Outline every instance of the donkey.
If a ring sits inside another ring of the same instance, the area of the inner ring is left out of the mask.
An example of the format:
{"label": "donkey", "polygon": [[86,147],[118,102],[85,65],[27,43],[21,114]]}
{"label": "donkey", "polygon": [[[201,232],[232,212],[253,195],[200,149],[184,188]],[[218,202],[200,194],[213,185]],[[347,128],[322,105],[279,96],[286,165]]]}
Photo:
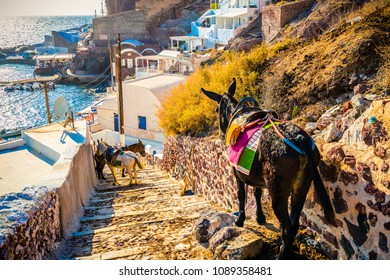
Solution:
{"label": "donkey", "polygon": [[[127,146],[121,147],[122,152],[123,151],[130,151],[134,153],[138,153],[142,155],[141,156],[146,156],[145,147],[142,141],[140,140],[138,140],[138,142],[134,144],[130,145],[125,145]],[[125,177],[125,171],[126,170],[122,169],[122,177]]]}
{"label": "donkey", "polygon": [[140,161],[135,153],[129,151],[123,152],[112,147],[103,142],[98,142],[97,150],[96,154],[100,157],[103,155],[106,162],[109,167],[114,178],[113,185],[119,185],[116,174],[116,168],[126,169],[129,175],[130,179],[128,186],[131,186],[133,179],[133,171],[134,173],[135,184],[137,184],[137,179],[136,164],[140,169],[144,169]]}
{"label": "donkey", "polygon": [[[261,204],[262,188],[267,188],[272,201],[272,208],[281,226],[282,243],[278,259],[289,259],[292,251],[292,245],[299,228],[299,219],[309,189],[313,180],[317,196],[322,206],[327,222],[336,226],[336,220],[334,210],[317,168],[320,157],[319,151],[310,136],[303,130],[295,124],[287,122],[283,122],[277,125],[273,125],[275,129],[267,129],[262,132],[255,154],[253,163],[248,175],[245,174],[233,167],[238,187],[239,213],[235,223],[238,227],[242,227],[246,218],[245,211],[246,195],[245,184],[255,187],[256,211],[256,220],[260,225],[265,224],[266,220]],[[209,98],[218,103],[216,110],[219,114],[219,126],[222,138],[226,135],[232,115],[240,115],[240,110],[244,107],[250,110],[247,106],[243,106],[233,97],[236,90],[236,81],[234,77],[227,92],[222,95],[201,88],[202,92]],[[291,195],[290,215],[288,209],[288,200]],[[286,138],[291,145],[287,144],[282,137]],[[251,108],[256,111],[260,108]]]}
{"label": "donkey", "polygon": [[[103,154],[98,154],[97,151],[94,155],[95,162],[96,164],[96,168],[95,168],[98,175],[98,178],[101,179],[105,180],[104,173],[103,175],[103,170],[106,164],[106,162],[105,158]],[[134,144],[122,147],[121,148],[122,151],[130,151],[134,153],[138,153],[142,156],[146,155],[144,143],[140,140],[138,140],[138,142]],[[125,171],[126,170],[122,169],[122,177],[125,177]],[[99,138],[96,142],[100,143]]]}

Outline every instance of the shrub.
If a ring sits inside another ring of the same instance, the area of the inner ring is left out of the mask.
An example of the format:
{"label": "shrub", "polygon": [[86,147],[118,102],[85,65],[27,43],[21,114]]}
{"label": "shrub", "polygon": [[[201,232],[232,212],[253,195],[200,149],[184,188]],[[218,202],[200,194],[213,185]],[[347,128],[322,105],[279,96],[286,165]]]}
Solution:
{"label": "shrub", "polygon": [[215,112],[216,104],[201,93],[201,87],[217,93],[222,94],[226,91],[234,76],[237,81],[236,99],[240,100],[243,96],[250,96],[259,101],[259,78],[264,62],[268,59],[284,49],[293,42],[290,40],[286,42],[281,42],[273,46],[267,47],[263,44],[253,48],[249,53],[230,51],[226,51],[219,57],[215,61],[213,65],[206,65],[194,73],[187,79],[185,83],[173,89],[157,113],[159,120],[159,124],[167,135],[187,134],[196,135],[210,128],[217,128],[217,116]]}

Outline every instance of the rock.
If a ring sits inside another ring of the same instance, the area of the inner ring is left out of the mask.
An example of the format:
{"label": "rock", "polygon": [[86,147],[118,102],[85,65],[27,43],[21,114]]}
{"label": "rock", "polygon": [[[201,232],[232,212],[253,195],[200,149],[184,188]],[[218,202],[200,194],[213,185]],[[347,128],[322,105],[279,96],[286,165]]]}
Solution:
{"label": "rock", "polygon": [[337,145],[329,150],[326,155],[327,160],[328,160],[334,163],[340,162],[345,158],[345,154],[342,146],[341,145]]}
{"label": "rock", "polygon": [[351,114],[354,118],[356,118],[360,116],[364,110],[365,107],[364,98],[361,94],[357,94],[352,97],[351,101],[353,108],[353,110]]}
{"label": "rock", "polygon": [[351,167],[352,168],[354,168],[356,164],[356,160],[354,156],[346,156],[344,159],[344,164],[345,164]]}
{"label": "rock", "polygon": [[335,121],[335,118],[329,115],[323,115],[318,119],[317,123],[317,127],[321,130],[323,130],[328,127],[331,123]]}
{"label": "rock", "polygon": [[325,142],[329,143],[340,139],[342,135],[342,131],[338,128],[336,123],[332,123],[323,131],[322,136]]}
{"label": "rock", "polygon": [[313,122],[308,122],[305,127],[305,130],[309,133],[311,134],[312,133],[317,129],[317,123]]}
{"label": "rock", "polygon": [[253,232],[245,228],[233,227],[225,227],[218,232],[210,239],[209,244],[210,244],[209,248],[213,253],[214,259],[221,260],[239,260],[252,259],[259,254],[263,247],[263,242],[260,237]]}
{"label": "rock", "polygon": [[321,159],[318,166],[320,172],[322,176],[322,177],[325,181],[336,182],[338,177],[338,170],[336,166],[332,164],[328,165],[323,161]]}
{"label": "rock", "polygon": [[343,106],[339,105],[336,105],[332,107],[326,111],[323,115],[324,116],[336,117],[338,115],[342,113]]}
{"label": "rock", "polygon": [[374,94],[367,94],[364,96],[365,100],[372,101],[373,101],[379,97],[378,95]]}
{"label": "rock", "polygon": [[353,90],[354,94],[355,95],[362,94],[368,89],[367,85],[363,84],[359,84],[355,86]]}
{"label": "rock", "polygon": [[351,85],[355,83],[358,79],[358,75],[357,77],[356,73],[353,73],[350,78],[349,84]]}
{"label": "rock", "polygon": [[198,219],[194,222],[193,231],[195,231],[195,236],[197,240],[201,243],[207,243],[212,236],[217,232],[223,228],[228,226],[232,226],[235,220],[234,216],[231,214],[221,212],[213,211],[207,211],[202,213]]}

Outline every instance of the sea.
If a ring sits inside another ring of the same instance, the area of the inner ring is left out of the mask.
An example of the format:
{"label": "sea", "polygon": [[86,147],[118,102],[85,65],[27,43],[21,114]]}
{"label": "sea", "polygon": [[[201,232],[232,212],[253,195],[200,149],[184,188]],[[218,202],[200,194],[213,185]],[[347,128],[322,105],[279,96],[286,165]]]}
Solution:
{"label": "sea", "polygon": [[[49,17],[10,17],[0,18],[0,48],[18,46],[22,44],[33,44],[42,42],[44,39],[44,35],[50,35],[52,30],[65,30],[78,27],[92,23],[92,16],[73,16],[65,17],[61,16],[55,17]],[[8,93],[3,86],[0,86],[0,131],[41,126],[48,123],[47,117],[46,106],[43,90],[25,91],[27,90],[15,90]],[[49,104],[50,110],[53,110],[53,106],[56,99],[60,96],[64,96],[67,100],[68,106],[72,106],[75,113],[84,109],[103,97],[102,94],[95,93],[89,88],[83,86],[73,85],[64,85],[58,84],[55,89],[49,90]],[[33,77],[34,66],[21,64],[0,64],[0,81],[10,81],[24,79]]]}

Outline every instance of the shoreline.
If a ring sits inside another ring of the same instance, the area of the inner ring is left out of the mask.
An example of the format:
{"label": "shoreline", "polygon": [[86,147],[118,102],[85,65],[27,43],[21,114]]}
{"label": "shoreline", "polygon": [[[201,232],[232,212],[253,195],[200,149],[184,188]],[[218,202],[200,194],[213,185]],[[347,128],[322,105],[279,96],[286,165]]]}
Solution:
{"label": "shoreline", "polygon": [[0,59],[0,65],[11,64],[15,64],[32,65],[32,66],[36,65],[36,61],[33,59]]}

